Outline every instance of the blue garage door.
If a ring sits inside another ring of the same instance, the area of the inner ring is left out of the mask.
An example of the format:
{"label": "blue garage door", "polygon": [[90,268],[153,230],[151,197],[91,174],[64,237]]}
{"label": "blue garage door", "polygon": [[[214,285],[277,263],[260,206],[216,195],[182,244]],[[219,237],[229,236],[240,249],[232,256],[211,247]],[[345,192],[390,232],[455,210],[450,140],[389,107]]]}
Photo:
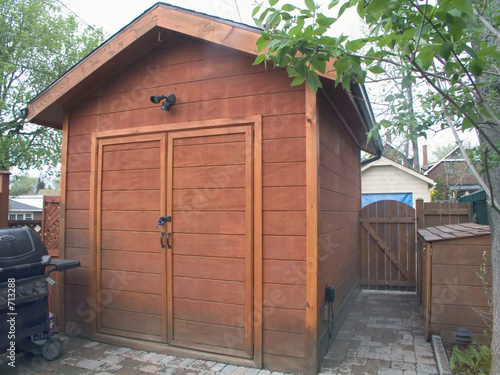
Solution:
{"label": "blue garage door", "polygon": [[388,200],[392,200],[402,202],[412,207],[413,207],[413,193],[387,193],[383,194],[362,194],[362,208],[372,203],[379,201]]}

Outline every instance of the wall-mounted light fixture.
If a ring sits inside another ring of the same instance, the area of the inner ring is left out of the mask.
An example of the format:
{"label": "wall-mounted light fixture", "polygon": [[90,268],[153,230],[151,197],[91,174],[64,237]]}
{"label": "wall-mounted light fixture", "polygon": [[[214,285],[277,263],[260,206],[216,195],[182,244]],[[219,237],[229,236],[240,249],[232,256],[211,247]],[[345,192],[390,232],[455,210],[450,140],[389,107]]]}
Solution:
{"label": "wall-mounted light fixture", "polygon": [[155,95],[150,97],[151,102],[155,104],[156,104],[160,103],[163,99],[165,100],[162,104],[161,109],[164,110],[169,111],[171,106],[175,105],[176,100],[176,96],[173,94],[168,94],[167,96],[161,95]]}

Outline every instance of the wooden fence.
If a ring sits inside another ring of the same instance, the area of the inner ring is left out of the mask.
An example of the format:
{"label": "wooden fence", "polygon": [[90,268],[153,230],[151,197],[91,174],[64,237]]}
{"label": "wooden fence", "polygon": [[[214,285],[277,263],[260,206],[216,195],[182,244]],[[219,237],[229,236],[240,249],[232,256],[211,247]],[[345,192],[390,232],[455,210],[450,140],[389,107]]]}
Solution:
{"label": "wooden fence", "polygon": [[422,199],[418,199],[416,203],[416,209],[397,201],[381,201],[373,203],[363,208],[360,214],[361,230],[361,287],[371,289],[400,290],[421,290],[422,270],[422,246],[417,245],[416,229],[433,226],[467,223],[471,222],[470,209],[470,203],[424,203]]}

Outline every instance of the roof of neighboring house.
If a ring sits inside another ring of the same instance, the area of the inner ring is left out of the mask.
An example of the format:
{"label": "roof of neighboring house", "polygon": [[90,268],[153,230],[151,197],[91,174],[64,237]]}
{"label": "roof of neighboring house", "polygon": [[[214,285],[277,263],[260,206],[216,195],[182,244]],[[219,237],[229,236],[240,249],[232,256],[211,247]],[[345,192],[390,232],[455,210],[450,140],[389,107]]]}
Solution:
{"label": "roof of neighboring house", "polygon": [[42,212],[43,208],[43,196],[28,195],[30,196],[21,196],[14,198],[9,199],[9,211],[15,211],[19,212],[21,211]]}
{"label": "roof of neighboring house", "polygon": [[464,159],[460,152],[460,157],[451,157],[458,149],[459,151],[459,147],[457,146],[447,154],[441,159],[437,162],[433,164],[430,168],[425,171],[425,173],[426,175],[435,168],[441,163],[447,160],[458,161],[463,161]]}
{"label": "roof of neighboring house", "polygon": [[381,167],[386,166],[391,166],[425,182],[431,187],[435,185],[435,181],[411,169],[393,161],[385,157],[381,157],[379,160],[373,162],[363,166],[362,165],[361,172],[363,172],[371,168]]}
{"label": "roof of neighboring house", "polygon": [[[120,70],[127,64],[131,64],[153,49],[170,36],[178,33],[237,50],[254,56],[258,55],[256,43],[262,29],[162,3],[157,3],[151,7],[71,68],[28,104],[27,120],[37,124],[62,129],[64,111],[89,94],[89,88],[96,87]],[[350,103],[354,107],[363,126],[368,131],[373,128],[373,115],[369,104],[366,99],[366,93],[360,85],[355,85],[354,95],[346,95]],[[381,152],[381,142],[373,139],[368,146],[362,146],[365,151],[373,153]],[[327,80],[334,81],[336,74],[332,71],[321,75]]]}

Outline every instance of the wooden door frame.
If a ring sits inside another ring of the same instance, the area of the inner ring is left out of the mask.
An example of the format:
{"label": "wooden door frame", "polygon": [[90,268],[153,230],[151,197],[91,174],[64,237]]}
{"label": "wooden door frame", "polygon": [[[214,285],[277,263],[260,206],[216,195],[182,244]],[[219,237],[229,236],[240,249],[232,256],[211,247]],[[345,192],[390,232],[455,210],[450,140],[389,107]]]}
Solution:
{"label": "wooden door frame", "polygon": [[[102,177],[99,173],[101,166],[99,155],[102,155],[102,145],[129,142],[133,139],[148,139],[162,137],[163,156],[161,163],[161,191],[167,192],[167,159],[166,138],[169,132],[188,130],[231,127],[250,125],[253,130],[252,160],[253,176],[253,219],[251,223],[253,230],[253,288],[252,309],[251,314],[246,314],[251,320],[253,331],[253,360],[241,360],[241,364],[262,368],[263,300],[263,271],[262,248],[262,116],[241,117],[207,120],[139,127],[117,130],[110,130],[93,133],[91,143],[89,235],[90,251],[89,273],[91,276],[89,282],[89,300],[97,301],[100,284],[97,276],[100,265],[98,258],[100,242],[98,237],[100,221],[99,216],[101,200],[99,186]],[[126,343],[133,343],[134,339],[117,338],[111,334],[97,332],[98,314],[90,314],[90,328],[91,338]],[[168,327],[164,327],[162,334],[162,338],[168,339]],[[162,214],[166,215],[167,211],[166,201],[162,201]],[[171,307],[166,304],[166,314],[172,315]],[[165,254],[162,261],[165,268],[167,259]],[[162,199],[166,199],[166,194],[162,194]],[[236,357],[226,356],[231,360]],[[168,300],[165,295],[164,302]]]}

